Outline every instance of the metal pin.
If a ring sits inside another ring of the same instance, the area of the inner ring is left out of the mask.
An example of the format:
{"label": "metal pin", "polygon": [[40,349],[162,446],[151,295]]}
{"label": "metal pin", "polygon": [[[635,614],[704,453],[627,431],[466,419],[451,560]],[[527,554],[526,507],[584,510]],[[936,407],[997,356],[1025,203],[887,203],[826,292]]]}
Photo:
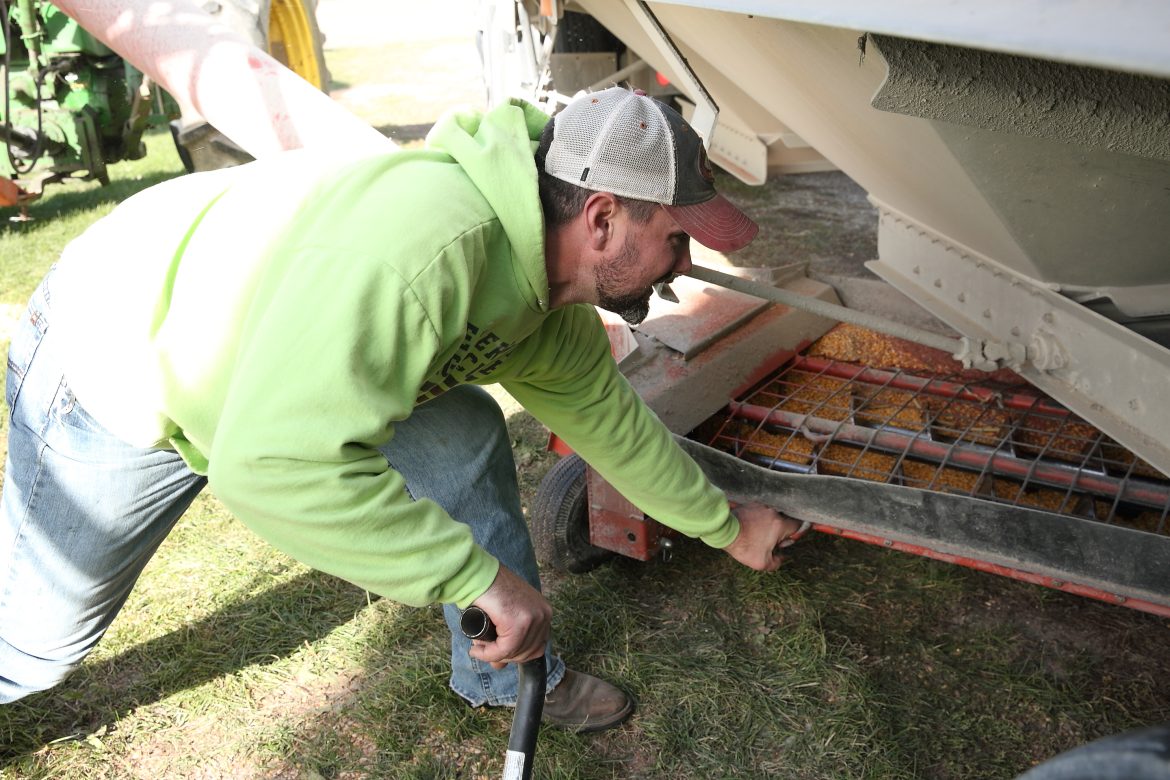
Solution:
{"label": "metal pin", "polygon": [[674,303],[679,303],[679,299],[673,291],[668,283],[664,282],[652,285],[654,291],[661,299]]}

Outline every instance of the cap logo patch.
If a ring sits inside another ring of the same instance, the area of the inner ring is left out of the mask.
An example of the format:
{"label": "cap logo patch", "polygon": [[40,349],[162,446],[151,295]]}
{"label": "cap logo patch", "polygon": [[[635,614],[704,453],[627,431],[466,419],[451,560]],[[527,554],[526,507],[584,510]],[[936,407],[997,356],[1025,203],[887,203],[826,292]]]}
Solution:
{"label": "cap logo patch", "polygon": [[697,163],[699,172],[703,179],[709,183],[713,183],[715,178],[704,147],[700,144]]}

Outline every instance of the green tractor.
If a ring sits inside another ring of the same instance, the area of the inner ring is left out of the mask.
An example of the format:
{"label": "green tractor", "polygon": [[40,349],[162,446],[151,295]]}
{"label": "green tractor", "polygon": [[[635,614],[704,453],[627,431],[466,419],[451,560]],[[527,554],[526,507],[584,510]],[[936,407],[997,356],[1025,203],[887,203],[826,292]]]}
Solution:
{"label": "green tractor", "polygon": [[[7,151],[0,163],[0,206],[21,206],[40,196],[47,184],[74,179],[108,182],[107,166],[116,162],[141,158],[147,152],[142,140],[145,131],[168,122],[182,160],[188,171],[220,168],[251,158],[199,116],[184,115],[175,100],[130,63],[102,43],[54,5],[40,0],[0,0],[0,53],[3,57],[0,114],[0,141]],[[243,34],[318,89],[325,89],[328,80],[313,0],[264,0],[258,4],[240,0],[210,0],[201,7],[222,23]]]}

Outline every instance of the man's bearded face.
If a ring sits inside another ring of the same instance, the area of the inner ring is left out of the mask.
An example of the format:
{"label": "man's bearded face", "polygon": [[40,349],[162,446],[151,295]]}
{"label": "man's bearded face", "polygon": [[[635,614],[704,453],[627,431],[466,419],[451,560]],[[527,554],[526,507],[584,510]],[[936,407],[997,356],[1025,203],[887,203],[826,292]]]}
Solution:
{"label": "man's bearded face", "polygon": [[617,255],[599,266],[596,275],[596,287],[599,307],[620,315],[629,325],[636,325],[642,322],[649,313],[649,299],[653,292],[653,284],[669,280],[673,274],[668,274],[648,284],[640,281],[641,264],[632,237],[628,235]]}

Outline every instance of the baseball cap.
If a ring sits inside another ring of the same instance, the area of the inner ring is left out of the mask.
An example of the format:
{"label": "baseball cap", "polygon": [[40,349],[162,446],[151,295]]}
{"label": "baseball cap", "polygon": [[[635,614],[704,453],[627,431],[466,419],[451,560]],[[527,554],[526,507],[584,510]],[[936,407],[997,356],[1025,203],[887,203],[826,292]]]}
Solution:
{"label": "baseball cap", "polygon": [[551,176],[592,190],[608,192],[624,197],[660,203],[692,238],[712,249],[728,252],[743,248],[755,238],[759,226],[715,190],[713,173],[700,137],[678,112],[638,91],[613,87],[574,98],[555,118],[553,138],[545,160],[545,170]]}

